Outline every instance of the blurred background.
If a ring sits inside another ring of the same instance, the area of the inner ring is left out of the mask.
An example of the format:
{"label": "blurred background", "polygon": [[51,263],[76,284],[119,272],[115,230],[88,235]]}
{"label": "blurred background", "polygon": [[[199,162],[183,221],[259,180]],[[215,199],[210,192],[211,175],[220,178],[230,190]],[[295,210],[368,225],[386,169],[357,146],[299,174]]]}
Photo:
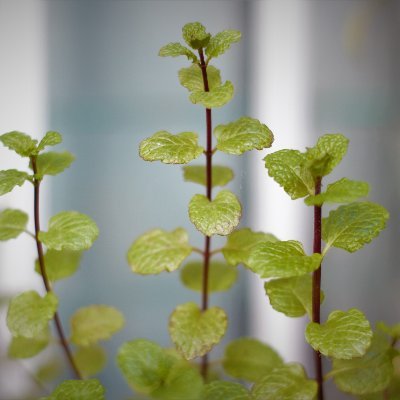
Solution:
{"label": "blurred background", "polygon": [[[204,192],[200,186],[183,182],[181,167],[141,161],[138,155],[139,142],[160,129],[172,132],[197,131],[204,143],[205,120],[203,108],[190,104],[186,90],[178,84],[177,71],[189,63],[183,58],[158,58],[158,50],[167,43],[181,40],[181,28],[186,22],[201,21],[212,35],[224,29],[242,30],[243,40],[215,62],[224,77],[235,84],[235,99],[212,114],[214,124],[230,122],[245,114],[259,119],[275,133],[274,151],[287,147],[303,150],[324,133],[342,133],[350,138],[349,152],[330,180],[345,176],[371,183],[371,200],[383,204],[392,214],[387,229],[372,243],[354,255],[338,250],[331,251],[323,267],[323,282],[326,298],[322,311],[325,318],[332,309],[361,308],[372,321],[400,321],[398,294],[400,283],[397,252],[399,238],[400,64],[400,2],[396,0],[279,0],[253,1],[189,0],[185,1],[59,0],[0,0],[0,134],[17,129],[40,138],[48,129],[62,132],[65,141],[59,148],[71,151],[78,157],[71,168],[56,178],[48,178],[43,186],[42,226],[50,215],[63,210],[76,210],[94,217],[102,233],[92,249],[85,254],[80,270],[74,277],[56,284],[55,290],[60,299],[60,314],[67,331],[69,317],[77,308],[94,303],[114,305],[126,315],[126,327],[107,344],[109,365],[99,377],[107,388],[107,399],[126,399],[132,394],[115,366],[115,354],[121,342],[143,336],[169,347],[168,317],[177,304],[201,299],[181,285],[178,273],[142,277],[132,274],[126,262],[126,251],[139,235],[156,227],[170,230],[180,225],[189,231],[191,243],[202,247],[202,238],[187,219],[187,205],[193,194]],[[268,176],[261,160],[266,153],[253,153],[240,157],[217,156],[216,162],[233,167],[236,177],[230,188],[240,197],[245,211],[241,225],[273,233],[280,238],[301,240],[309,252],[312,248],[312,211],[300,200],[293,202]],[[249,334],[273,345],[287,361],[303,361],[312,377],[311,353],[302,335],[307,318],[289,319],[271,310],[261,281],[240,267],[240,281],[227,293],[212,295],[211,304],[224,306],[229,316],[229,328],[224,342],[213,351],[212,358],[217,359],[230,339]],[[60,355],[54,348],[28,362],[7,360],[7,348],[10,338],[5,323],[7,299],[27,289],[43,290],[41,281],[33,271],[35,251],[32,240],[27,236],[0,244],[0,400],[20,400],[40,397],[40,389],[30,377],[38,368]],[[32,212],[33,190],[28,185],[0,198],[0,208],[15,207]],[[0,148],[0,169],[27,167],[4,148]],[[330,399],[346,399],[329,382]]]}

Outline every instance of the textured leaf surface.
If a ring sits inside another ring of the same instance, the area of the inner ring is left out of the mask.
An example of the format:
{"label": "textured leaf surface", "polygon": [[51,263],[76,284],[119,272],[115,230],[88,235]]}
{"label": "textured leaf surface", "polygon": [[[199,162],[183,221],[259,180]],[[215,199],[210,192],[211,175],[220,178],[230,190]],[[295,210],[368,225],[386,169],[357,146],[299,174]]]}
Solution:
{"label": "textured leaf surface", "polygon": [[251,392],[252,396],[252,400],[314,400],[317,393],[317,385],[315,381],[307,379],[307,378],[303,369],[299,364],[288,364],[275,369],[264,378],[253,386]]}
{"label": "textured leaf surface", "polygon": [[393,374],[392,358],[390,354],[390,346],[388,342],[383,336],[375,334],[370,347],[365,355],[359,358],[355,358],[350,360],[333,360],[333,364],[332,371],[328,374],[334,376],[336,384],[342,391],[358,395],[362,395],[382,391],[389,385]]}
{"label": "textured leaf surface", "polygon": [[11,150],[15,151],[18,154],[24,157],[28,157],[36,152],[36,148],[37,140],[32,139],[32,138],[24,133],[15,131],[0,135],[0,140],[3,144],[5,146]]}
{"label": "textured leaf surface", "polygon": [[39,232],[39,240],[50,249],[59,251],[64,250],[79,251],[89,249],[97,238],[99,233],[96,223],[89,217],[83,214],[73,211],[66,211],[55,215],[50,219],[48,232]]}
{"label": "textured leaf surface", "polygon": [[[312,320],[312,275],[304,275],[303,276],[271,280],[265,284],[265,289],[272,307],[277,311],[281,312],[290,317],[301,317],[307,313]],[[321,303],[323,302],[324,296],[323,292],[321,290]]]}
{"label": "textured leaf surface", "polygon": [[124,377],[131,386],[138,392],[148,393],[156,389],[162,384],[175,360],[168,354],[157,344],[145,339],[138,339],[123,344],[120,348],[117,355],[117,363]]}
{"label": "textured leaf surface", "polygon": [[225,30],[220,32],[213,36],[211,38],[205,50],[206,55],[209,59],[217,57],[221,55],[227,51],[233,43],[239,42],[241,38],[241,33],[236,30]]}
{"label": "textured leaf surface", "polygon": [[268,173],[285,191],[292,199],[296,199],[310,195],[314,195],[315,189],[314,179],[310,171],[305,166],[306,159],[304,154],[296,150],[282,150],[268,155],[264,158],[266,168],[268,169]]}
{"label": "textured leaf surface", "polygon": [[141,142],[139,152],[140,156],[147,161],[160,161],[169,164],[182,164],[187,163],[199,157],[204,151],[203,147],[198,145],[198,134],[191,132],[185,132],[174,135],[164,131],[159,131],[149,138]]}
{"label": "textured leaf surface", "polygon": [[190,60],[194,62],[198,61],[197,60],[197,56],[190,50],[178,42],[174,42],[166,45],[161,48],[159,52],[159,56],[164,57],[168,57],[168,56],[172,57],[185,56]]}
{"label": "textured leaf surface", "polygon": [[273,135],[269,128],[255,119],[248,117],[241,117],[241,118],[231,123],[224,125],[218,125],[214,130],[214,134],[217,139],[217,149],[228,154],[240,155],[247,151],[255,149],[260,150],[271,147],[273,140]]}
{"label": "textured leaf surface", "polygon": [[101,340],[107,340],[114,334],[123,328],[125,323],[124,318],[120,311],[113,307],[105,305],[92,305],[87,307],[81,308],[71,317],[71,340],[75,345],[86,346],[94,344]]}
{"label": "textured leaf surface", "polygon": [[189,216],[191,221],[200,232],[207,236],[211,236],[216,234],[224,236],[230,234],[239,223],[241,215],[241,207],[240,203],[234,194],[227,190],[223,190],[218,193],[214,200],[210,202],[206,196],[198,194],[193,197],[189,204]]}
{"label": "textured leaf surface", "polygon": [[270,371],[283,364],[281,357],[269,346],[255,339],[249,338],[241,338],[233,341],[226,347],[223,362],[223,367],[226,373],[234,378],[243,379],[252,382],[256,382],[268,375]]}
{"label": "textured leaf surface", "polygon": [[76,363],[78,369],[85,377],[89,377],[95,375],[101,371],[105,367],[107,359],[106,354],[103,348],[96,345],[91,345],[93,346],[79,347],[74,354],[74,359]]}
{"label": "textured leaf surface", "polygon": [[46,147],[50,146],[54,146],[61,143],[62,141],[62,137],[60,133],[53,131],[48,131],[40,142],[38,146],[37,147],[37,151],[39,152],[45,149]]}
{"label": "textured leaf surface", "polygon": [[367,182],[356,181],[350,180],[346,178],[343,178],[333,184],[329,184],[326,191],[317,195],[308,196],[305,200],[305,203],[310,206],[312,205],[316,205],[320,206],[324,203],[350,203],[357,200],[362,197],[366,197],[369,192],[369,186]]}
{"label": "textured leaf surface", "polygon": [[[230,168],[222,166],[214,165],[212,167],[212,187],[221,186],[225,186],[233,179],[234,175],[233,171]],[[206,166],[195,165],[191,166],[183,166],[184,174],[184,180],[187,181],[197,183],[206,186]]]}
{"label": "textured leaf surface", "polygon": [[389,214],[385,208],[377,204],[369,202],[360,202],[342,206],[337,209],[330,212],[328,217],[323,219],[322,224],[322,238],[326,243],[328,248],[331,246],[341,248],[349,252],[355,252],[371,241],[385,228]]}
{"label": "textured leaf surface", "polygon": [[193,91],[189,98],[193,104],[200,104],[207,108],[215,108],[223,106],[233,99],[234,91],[234,85],[229,81],[227,81],[222,85],[215,87],[208,92],[200,91]]}
{"label": "textured leaf surface", "polygon": [[187,232],[183,228],[178,228],[171,232],[164,231],[159,229],[153,230],[143,235],[136,240],[131,247],[128,252],[127,258],[133,272],[141,274],[157,274],[164,271],[170,272],[176,270],[189,255],[192,251],[192,247],[189,245]]}
{"label": "textured leaf surface", "polygon": [[47,326],[41,333],[36,336],[32,338],[21,337],[13,337],[9,346],[8,351],[8,356],[12,358],[22,359],[29,358],[33,357],[38,354],[48,346],[50,338],[50,334]]}
{"label": "textured leaf surface", "polygon": [[49,152],[43,153],[37,156],[37,175],[42,178],[45,175],[50,175],[54,176],[62,172],[70,166],[75,159],[74,155],[66,151],[67,152]]}
{"label": "textured leaf surface", "polygon": [[308,149],[306,153],[307,161],[307,166],[315,177],[322,177],[331,173],[334,168],[338,165],[346,153],[349,141],[346,137],[341,134],[326,134],[319,138],[315,147]]}
{"label": "textured leaf surface", "polygon": [[248,267],[254,272],[260,275],[261,278],[284,278],[304,275],[313,271],[319,267],[322,258],[320,254],[314,254],[310,256],[305,255],[303,248],[300,242],[294,241],[279,241],[277,242],[269,242],[259,243],[252,252],[248,260]]}
{"label": "textured leaf surface", "polygon": [[326,356],[338,359],[350,359],[363,356],[366,352],[371,343],[372,333],[370,325],[364,314],[360,311],[354,308],[345,312],[337,310],[330,314],[325,324],[309,323],[306,329],[306,340],[313,348]]}
{"label": "textured leaf surface", "polygon": [[191,23],[186,23],[182,29],[182,34],[185,41],[191,48],[196,49],[207,46],[210,39],[211,35],[207,33],[205,27],[199,22],[195,22]]}
{"label": "textured leaf surface", "polygon": [[[222,262],[211,262],[209,269],[208,282],[208,292],[214,292],[225,291],[231,288],[237,279],[238,273],[236,269]],[[181,280],[187,288],[200,292],[202,291],[203,271],[204,266],[202,262],[190,262],[181,271]]]}
{"label": "textured leaf surface", "polygon": [[277,238],[271,234],[260,232],[254,232],[248,228],[243,228],[233,232],[228,236],[227,241],[222,250],[222,252],[228,264],[235,266],[241,263],[247,265],[250,254],[257,244],[264,242],[276,242]]}
{"label": "textured leaf surface", "polygon": [[41,335],[45,329],[47,329],[48,323],[53,317],[57,309],[58,303],[56,296],[52,293],[47,293],[42,299],[36,291],[27,291],[12,299],[10,303],[7,315],[7,324],[13,336],[17,337],[22,336],[26,338],[35,338]]}
{"label": "textured leaf surface", "polygon": [[226,331],[227,325],[227,317],[224,311],[220,308],[216,307],[212,307],[202,313],[197,304],[193,303],[187,303],[177,307],[171,315],[169,325],[169,329],[172,340],[182,355],[189,360],[203,355],[209,352],[214,345],[220,342]]}
{"label": "textured leaf surface", "polygon": [[25,182],[29,176],[27,173],[13,169],[9,169],[11,170],[6,170],[0,171],[0,196],[10,192],[17,186],[22,186]]}
{"label": "textured leaf surface", "polygon": [[18,237],[26,228],[28,221],[28,216],[26,213],[16,209],[4,209],[0,214],[0,241],[3,241]]}
{"label": "textured leaf surface", "polygon": [[251,400],[250,394],[246,388],[239,384],[234,382],[222,381],[213,381],[205,386],[203,400]]}
{"label": "textured leaf surface", "polygon": [[[44,256],[45,264],[46,274],[49,280],[54,282],[55,281],[67,278],[74,274],[78,268],[82,256],[82,252],[78,251],[63,250],[61,251],[52,250],[48,250]],[[35,271],[40,274],[40,267],[37,259],[35,262]]]}
{"label": "textured leaf surface", "polygon": [[[180,69],[178,74],[179,78],[180,84],[190,91],[204,91],[204,85],[201,67],[197,64],[193,64],[189,67]],[[220,71],[215,67],[210,65],[206,68],[208,84],[210,90],[221,85],[221,80]]]}
{"label": "textured leaf surface", "polygon": [[50,396],[43,399],[44,400],[105,400],[105,390],[97,379],[93,379],[89,380],[67,380],[61,383],[54,391]]}

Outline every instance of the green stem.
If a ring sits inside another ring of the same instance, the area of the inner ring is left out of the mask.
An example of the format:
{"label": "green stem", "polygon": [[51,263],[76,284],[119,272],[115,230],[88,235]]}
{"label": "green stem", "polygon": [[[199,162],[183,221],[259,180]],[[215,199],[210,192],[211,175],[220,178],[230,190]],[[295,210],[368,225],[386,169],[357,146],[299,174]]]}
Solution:
{"label": "green stem", "polygon": [[[320,303],[321,281],[321,271],[322,263],[318,269],[314,271],[312,283],[312,322],[320,324]],[[314,234],[313,253],[317,253],[321,254],[321,224],[322,206],[314,206]],[[316,379],[318,386],[318,391],[317,400],[323,400],[324,396],[323,391],[323,374],[321,353],[315,350],[314,354],[316,375]],[[315,185],[315,196],[321,193],[321,178],[317,177]]]}
{"label": "green stem", "polygon": [[[209,201],[212,201],[212,158],[213,154],[212,141],[212,114],[211,109],[207,108],[206,111],[206,136],[207,140],[205,153],[206,159],[206,194]],[[206,311],[208,308],[208,296],[209,292],[208,288],[209,278],[209,269],[211,253],[210,254],[211,237],[207,236],[205,237],[204,258],[203,276],[202,285],[202,312]],[[209,92],[209,87],[207,73],[207,65],[204,58],[203,49],[199,49],[200,62],[200,66],[202,73],[204,88],[205,92]],[[208,371],[208,358],[207,354],[202,357],[201,366],[201,372],[204,379],[206,379]]]}
{"label": "green stem", "polygon": [[[39,265],[44,285],[47,293],[52,291],[50,283],[46,271],[44,257],[43,246],[39,239],[40,225],[40,185],[41,181],[35,177],[33,182],[34,186],[34,212],[35,234],[35,238],[38,256]],[[82,375],[77,367],[64,332],[61,321],[57,312],[55,312],[54,317],[55,326],[64,352],[74,374],[77,379],[83,379]],[[35,176],[37,176],[37,171],[36,156],[31,156],[31,162],[32,168]]]}

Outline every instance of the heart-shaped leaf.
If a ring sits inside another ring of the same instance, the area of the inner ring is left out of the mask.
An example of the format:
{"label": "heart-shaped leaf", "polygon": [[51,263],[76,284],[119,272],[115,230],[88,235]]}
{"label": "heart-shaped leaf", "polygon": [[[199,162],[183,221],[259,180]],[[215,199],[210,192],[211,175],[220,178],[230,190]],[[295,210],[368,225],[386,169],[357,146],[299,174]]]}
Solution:
{"label": "heart-shaped leaf", "polygon": [[189,217],[192,222],[200,232],[207,236],[211,236],[216,234],[221,235],[227,235],[232,232],[234,228],[238,225],[241,215],[241,206],[238,200],[234,194],[226,189],[217,194],[214,200],[210,202],[206,196],[198,194],[191,199],[189,206]]}
{"label": "heart-shaped leaf", "polygon": [[[228,184],[232,180],[234,176],[233,172],[230,168],[222,166],[214,165],[212,167],[212,187],[219,186],[224,186]],[[187,181],[197,183],[206,186],[206,167],[198,165],[192,165],[183,167],[184,173],[184,180]]]}
{"label": "heart-shaped leaf", "polygon": [[371,344],[372,334],[370,325],[364,314],[360,311],[356,309],[351,309],[346,312],[337,310],[330,314],[325,324],[309,323],[306,330],[306,339],[313,348],[326,356],[333,357],[337,359],[350,359],[363,356]]}
{"label": "heart-shaped leaf", "polygon": [[3,241],[18,237],[26,228],[28,220],[28,216],[26,213],[16,209],[7,209],[0,212],[0,241]]}
{"label": "heart-shaped leaf", "polygon": [[203,355],[209,352],[213,346],[220,342],[226,331],[227,325],[227,317],[225,313],[221,308],[215,307],[210,308],[204,312],[200,310],[197,304],[191,302],[179,306],[175,309],[170,318],[169,329],[172,340],[178,349],[185,358],[189,360]]}

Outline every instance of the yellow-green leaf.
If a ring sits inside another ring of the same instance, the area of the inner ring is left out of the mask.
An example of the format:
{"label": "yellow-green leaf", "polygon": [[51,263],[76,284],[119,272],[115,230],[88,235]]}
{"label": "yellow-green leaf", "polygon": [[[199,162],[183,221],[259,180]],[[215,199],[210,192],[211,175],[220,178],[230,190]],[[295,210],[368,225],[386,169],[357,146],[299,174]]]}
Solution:
{"label": "yellow-green leaf", "polygon": [[18,337],[22,336],[26,338],[35,338],[43,334],[43,330],[47,329],[48,323],[53,317],[57,309],[58,301],[55,295],[51,292],[46,294],[43,298],[35,291],[27,291],[12,299],[9,306],[7,316],[7,324],[13,336]]}
{"label": "yellow-green leaf", "polygon": [[256,382],[268,375],[268,373],[284,363],[276,351],[269,346],[255,339],[249,338],[241,338],[233,341],[226,347],[223,362],[223,368],[227,374],[235,378],[246,380],[252,382]]}
{"label": "yellow-green leaf", "polygon": [[207,33],[205,27],[199,22],[195,22],[191,23],[188,23],[183,26],[182,30],[182,34],[185,41],[191,48],[195,49],[199,49],[203,47],[206,47],[210,39],[211,35]]}
{"label": "yellow-green leaf", "polygon": [[207,236],[211,236],[216,234],[224,236],[230,234],[239,223],[241,215],[241,207],[240,203],[234,194],[227,190],[223,190],[218,193],[214,200],[210,202],[206,196],[198,194],[193,197],[189,204],[189,216],[191,221],[200,232]]}
{"label": "yellow-green leaf", "polygon": [[60,133],[53,131],[48,131],[40,142],[38,146],[37,147],[37,151],[39,152],[45,149],[45,147],[52,146],[54,146],[61,143],[62,141],[62,137]]}
{"label": "yellow-green leaf", "polygon": [[12,358],[21,359],[29,358],[33,357],[38,354],[48,346],[50,338],[50,332],[47,326],[43,331],[34,337],[28,338],[21,336],[17,337],[13,337],[10,344],[8,348],[8,356]]}
{"label": "yellow-green leaf", "polygon": [[214,130],[214,134],[217,139],[217,144],[216,148],[221,151],[230,154],[239,155],[254,149],[260,150],[271,147],[274,138],[272,133],[268,127],[256,119],[248,117],[242,117],[231,123],[224,125],[218,125]]}
{"label": "yellow-green leaf", "polygon": [[16,209],[4,209],[0,214],[0,241],[4,241],[18,237],[26,228],[28,221],[28,216],[26,213]]}
{"label": "yellow-green leaf", "polygon": [[224,84],[216,87],[207,92],[203,91],[193,91],[190,96],[190,101],[194,104],[199,104],[209,109],[214,108],[221,107],[225,105],[232,100],[234,93],[234,89],[233,85],[230,81],[226,81]]}
{"label": "yellow-green leaf", "polygon": [[66,380],[59,385],[53,392],[50,396],[43,399],[44,400],[105,400],[105,390],[104,388],[97,379],[91,379],[89,380]]}
{"label": "yellow-green leaf", "polygon": [[[222,166],[214,165],[212,167],[212,187],[221,186],[225,186],[233,179],[234,175],[233,171],[230,168]],[[206,186],[206,167],[198,165],[192,165],[183,167],[184,175],[184,180],[187,181],[197,183]]]}
{"label": "yellow-green leaf", "polygon": [[157,274],[166,271],[171,272],[177,269],[182,263],[192,252],[192,247],[189,245],[187,232],[182,228],[178,228],[171,232],[164,231],[159,229],[153,230],[141,236],[133,243],[128,252],[127,258],[133,272],[141,274]]}
{"label": "yellow-green leaf", "polygon": [[206,48],[205,53],[209,59],[217,57],[223,54],[229,49],[231,44],[235,43],[240,41],[241,37],[240,31],[234,30],[225,30],[220,32],[213,36],[211,38]]}
{"label": "yellow-green leaf", "polygon": [[75,159],[74,155],[67,151],[63,152],[48,152],[40,154],[37,157],[36,163],[37,167],[37,176],[42,179],[44,175],[49,175],[54,176],[62,172],[70,166]]}
{"label": "yellow-green leaf", "polygon": [[218,307],[212,307],[205,311],[200,310],[197,304],[193,303],[186,303],[177,307],[171,315],[169,325],[169,330],[172,340],[181,354],[188,360],[201,356],[209,352],[214,345],[218,344],[226,332],[227,324],[227,317],[224,311]]}
{"label": "yellow-green leaf", "polygon": [[161,48],[159,52],[159,56],[164,57],[177,57],[182,55],[187,57],[187,58],[193,62],[195,62],[198,60],[196,55],[190,50],[178,42],[174,42],[166,45]]}
{"label": "yellow-green leaf", "polygon": [[360,311],[354,308],[345,312],[337,310],[331,313],[328,318],[327,322],[321,325],[313,322],[308,324],[305,335],[307,341],[312,347],[323,355],[337,359],[342,359],[346,360],[363,356],[369,347],[373,336],[370,325],[364,314]]}
{"label": "yellow-green leaf", "polygon": [[11,150],[15,151],[18,154],[23,157],[28,157],[36,153],[37,149],[36,150],[37,140],[32,139],[29,135],[24,133],[16,131],[11,132],[7,133],[0,136],[0,140],[3,144],[5,146]]}
{"label": "yellow-green leaf", "polygon": [[98,374],[104,368],[106,364],[107,358],[105,351],[101,346],[95,345],[90,345],[92,346],[79,347],[74,354],[74,359],[78,369],[85,377],[89,377]]}
{"label": "yellow-green leaf", "polygon": [[175,135],[165,131],[159,131],[149,138],[144,140],[140,144],[139,154],[145,161],[160,161],[167,164],[185,164],[199,157],[204,151],[203,147],[198,145],[198,134],[191,132],[185,132]]}
{"label": "yellow-green leaf", "polygon": [[257,244],[252,252],[248,260],[247,266],[254,272],[260,275],[261,278],[283,278],[299,276],[307,274],[318,268],[323,257],[319,254],[314,254],[310,256],[306,255],[300,242],[296,241],[279,241],[277,242],[265,242]]}
{"label": "yellow-green leaf", "polygon": [[113,307],[105,305],[93,305],[84,307],[75,312],[71,319],[71,341],[75,344],[81,346],[86,346],[94,344],[101,340],[107,340],[111,338],[111,336],[122,329],[125,323],[122,313]]}
{"label": "yellow-green leaf", "polygon": [[225,381],[213,381],[205,386],[203,400],[251,400],[250,394],[246,388],[238,383]]}
{"label": "yellow-green leaf", "polygon": [[[217,262],[211,262],[209,267],[208,284],[208,292],[216,292],[225,291],[231,288],[237,279],[238,273],[236,269],[222,262],[215,261]],[[181,280],[186,287],[196,291],[201,292],[203,287],[202,283],[203,277],[203,269],[204,267],[202,262],[189,262],[181,271]]]}
{"label": "yellow-green leaf", "polygon": [[22,186],[28,178],[30,176],[26,172],[20,171],[13,169],[9,169],[11,170],[6,170],[0,171],[0,196],[10,192],[17,186]]}
{"label": "yellow-green leaf", "polygon": [[241,263],[247,265],[250,254],[257,244],[264,242],[276,242],[278,239],[274,235],[261,232],[254,232],[248,228],[244,228],[232,232],[228,237],[225,245],[222,250],[222,252],[228,264],[235,266]]}
{"label": "yellow-green leaf", "polygon": [[[180,84],[190,91],[204,91],[204,84],[202,72],[201,67],[197,64],[193,64],[189,67],[180,69],[178,73]],[[210,65],[206,67],[208,86],[210,90],[221,85],[221,80],[220,71],[215,67]]]}

